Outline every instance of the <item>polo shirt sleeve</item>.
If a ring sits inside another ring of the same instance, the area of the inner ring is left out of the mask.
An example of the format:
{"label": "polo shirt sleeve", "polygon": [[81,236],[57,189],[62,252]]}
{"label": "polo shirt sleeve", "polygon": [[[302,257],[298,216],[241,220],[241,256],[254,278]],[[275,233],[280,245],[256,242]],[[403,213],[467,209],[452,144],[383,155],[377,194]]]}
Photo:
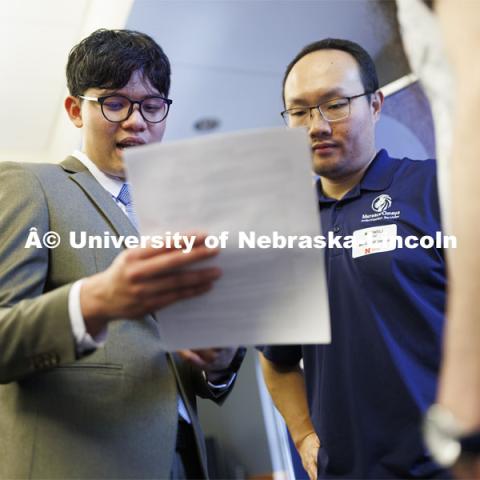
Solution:
{"label": "polo shirt sleeve", "polygon": [[288,367],[292,367],[298,364],[302,357],[302,349],[300,345],[274,345],[276,346],[268,345],[258,346],[257,349],[262,352],[265,357],[272,362],[279,365]]}

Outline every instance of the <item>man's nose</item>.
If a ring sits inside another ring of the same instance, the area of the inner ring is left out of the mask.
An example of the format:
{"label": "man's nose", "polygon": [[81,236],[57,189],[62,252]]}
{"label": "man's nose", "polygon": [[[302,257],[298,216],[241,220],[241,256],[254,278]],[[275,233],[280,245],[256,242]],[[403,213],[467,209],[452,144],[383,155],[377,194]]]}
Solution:
{"label": "man's nose", "polygon": [[136,131],[142,131],[146,129],[147,123],[141,114],[139,105],[134,103],[132,111],[129,117],[125,120],[122,123],[123,128]]}
{"label": "man's nose", "polygon": [[309,132],[310,136],[316,136],[320,135],[325,136],[331,136],[332,130],[331,123],[325,120],[318,108],[312,108],[310,112]]}

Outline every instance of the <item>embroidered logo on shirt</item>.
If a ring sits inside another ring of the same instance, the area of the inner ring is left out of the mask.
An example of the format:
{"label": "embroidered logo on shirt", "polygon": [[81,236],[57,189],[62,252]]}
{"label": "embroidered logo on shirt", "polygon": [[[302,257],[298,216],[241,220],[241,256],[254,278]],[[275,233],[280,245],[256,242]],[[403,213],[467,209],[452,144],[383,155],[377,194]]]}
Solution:
{"label": "embroidered logo on shirt", "polygon": [[378,213],[382,212],[386,210],[391,207],[392,203],[392,201],[391,197],[387,194],[381,194],[374,199],[371,205],[372,210]]}
{"label": "embroidered logo on shirt", "polygon": [[384,193],[379,195],[375,197],[371,204],[371,209],[376,213],[364,213],[362,216],[361,222],[375,222],[381,220],[387,220],[389,221],[398,219],[400,215],[400,211],[389,211],[392,205],[392,199],[390,195]]}

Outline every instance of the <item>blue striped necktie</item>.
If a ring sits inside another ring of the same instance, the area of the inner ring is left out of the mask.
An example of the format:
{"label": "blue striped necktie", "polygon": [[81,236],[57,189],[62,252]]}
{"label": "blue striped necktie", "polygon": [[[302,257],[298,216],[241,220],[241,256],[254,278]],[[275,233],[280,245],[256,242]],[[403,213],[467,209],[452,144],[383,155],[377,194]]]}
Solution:
{"label": "blue striped necktie", "polygon": [[133,225],[138,231],[138,225],[131,197],[128,183],[124,183],[122,186],[120,191],[117,197],[117,200],[122,203],[125,207],[126,212],[128,217]]}

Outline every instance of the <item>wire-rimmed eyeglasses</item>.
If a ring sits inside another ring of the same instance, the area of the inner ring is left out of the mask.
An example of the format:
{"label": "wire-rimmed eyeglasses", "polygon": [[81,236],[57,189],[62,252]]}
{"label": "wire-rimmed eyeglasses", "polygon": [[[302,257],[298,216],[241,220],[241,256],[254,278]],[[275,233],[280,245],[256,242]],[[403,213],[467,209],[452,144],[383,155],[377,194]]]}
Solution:
{"label": "wire-rimmed eyeglasses", "polygon": [[295,127],[300,126],[307,126],[313,117],[313,110],[316,108],[324,120],[331,123],[345,119],[349,117],[351,110],[350,106],[351,100],[373,93],[374,92],[365,92],[360,94],[348,97],[337,98],[312,106],[300,106],[287,109],[281,112],[281,114],[287,126]]}

